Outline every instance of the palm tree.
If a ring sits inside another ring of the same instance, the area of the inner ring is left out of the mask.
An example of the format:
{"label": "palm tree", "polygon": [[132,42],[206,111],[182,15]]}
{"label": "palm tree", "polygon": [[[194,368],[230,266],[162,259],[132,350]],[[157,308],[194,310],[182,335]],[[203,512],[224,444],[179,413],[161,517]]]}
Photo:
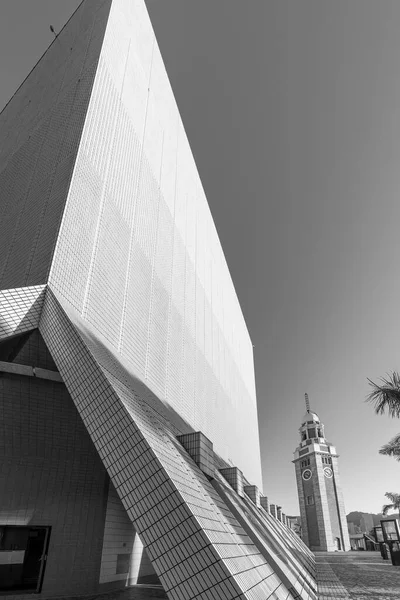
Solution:
{"label": "palm tree", "polygon": [[400,494],[392,493],[387,492],[389,493],[385,493],[385,495],[391,502],[391,504],[384,505],[382,508],[382,513],[385,517],[390,510],[399,510],[400,508]]}
{"label": "palm tree", "polygon": [[380,454],[393,457],[398,461],[400,461],[400,434],[398,434],[391,440],[380,449],[379,452]]}
{"label": "palm tree", "polygon": [[373,387],[373,391],[368,396],[366,401],[375,402],[375,412],[378,414],[383,414],[387,409],[389,416],[400,418],[400,376],[398,372],[393,372],[392,374],[388,374],[385,378],[380,378],[381,384],[377,384],[368,379],[369,383]]}
{"label": "palm tree", "polygon": [[[380,384],[375,383],[369,379],[368,380],[373,390],[368,396],[366,400],[375,403],[375,412],[382,415],[387,409],[389,416],[400,418],[400,376],[398,372],[394,372],[385,377],[380,379]],[[378,451],[380,454],[394,457],[400,462],[400,434],[398,434]]]}

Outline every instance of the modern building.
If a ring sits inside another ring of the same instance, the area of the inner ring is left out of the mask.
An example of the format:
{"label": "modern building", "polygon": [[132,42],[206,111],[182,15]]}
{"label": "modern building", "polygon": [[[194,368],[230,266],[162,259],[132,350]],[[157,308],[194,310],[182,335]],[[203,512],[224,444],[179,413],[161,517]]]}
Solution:
{"label": "modern building", "polygon": [[350,533],[349,536],[351,549],[357,551],[361,550],[368,551],[379,551],[379,544],[373,537],[368,534],[364,533]]}
{"label": "modern building", "polygon": [[294,454],[294,460],[301,517],[302,539],[312,551],[327,551],[350,550],[350,545],[345,510],[339,475],[338,462],[338,455],[334,446],[325,439],[324,426],[315,412],[311,411],[308,397],[306,393],[306,413],[303,418],[300,430],[300,443]]}
{"label": "modern building", "polygon": [[301,536],[301,520],[300,516],[287,516],[287,523],[288,527],[294,531],[297,535]]}
{"label": "modern building", "polygon": [[17,593],[20,600],[31,593],[47,598],[88,595],[140,582],[161,584],[171,600],[247,599],[316,599],[314,557],[297,536],[263,507],[252,345],[143,0],[84,0],[0,115],[0,590],[6,599]]}

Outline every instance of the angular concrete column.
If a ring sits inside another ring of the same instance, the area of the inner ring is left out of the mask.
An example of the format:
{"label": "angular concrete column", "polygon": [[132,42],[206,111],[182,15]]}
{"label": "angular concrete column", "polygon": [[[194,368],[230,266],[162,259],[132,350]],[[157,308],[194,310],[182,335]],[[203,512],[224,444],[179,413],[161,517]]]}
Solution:
{"label": "angular concrete column", "polygon": [[201,470],[204,474],[213,479],[215,470],[213,444],[201,431],[190,433],[177,436],[178,440]]}
{"label": "angular concrete column", "polygon": [[244,491],[254,503],[255,505],[259,507],[260,505],[260,492],[257,486],[253,485],[249,486],[244,486]]}
{"label": "angular concrete column", "polygon": [[244,492],[243,479],[243,474],[241,470],[236,467],[232,467],[228,468],[220,469],[219,471],[230,485],[236,491],[239,496],[243,496]]}
{"label": "angular concrete column", "polygon": [[261,496],[260,499],[260,504],[263,509],[267,512],[269,513],[270,512],[269,507],[269,502],[268,497],[264,496]]}

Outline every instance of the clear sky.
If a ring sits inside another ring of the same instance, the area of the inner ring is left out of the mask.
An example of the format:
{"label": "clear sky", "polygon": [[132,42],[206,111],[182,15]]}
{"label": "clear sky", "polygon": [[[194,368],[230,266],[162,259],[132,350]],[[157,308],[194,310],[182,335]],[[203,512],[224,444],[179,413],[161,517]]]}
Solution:
{"label": "clear sky", "polygon": [[[400,431],[400,421],[375,416],[371,406],[363,403],[368,390],[367,376],[374,379],[400,366],[400,237],[398,229],[400,218],[400,1],[394,0],[252,0],[147,0],[147,5],[254,345],[265,494],[288,514],[299,513],[292,460],[304,407],[304,391],[309,393],[311,404],[325,424],[326,435],[338,448],[346,510],[380,511],[386,491],[400,492],[400,463],[378,454],[379,447]],[[79,0],[0,0],[0,110],[52,40],[50,24],[58,31],[79,4]]]}

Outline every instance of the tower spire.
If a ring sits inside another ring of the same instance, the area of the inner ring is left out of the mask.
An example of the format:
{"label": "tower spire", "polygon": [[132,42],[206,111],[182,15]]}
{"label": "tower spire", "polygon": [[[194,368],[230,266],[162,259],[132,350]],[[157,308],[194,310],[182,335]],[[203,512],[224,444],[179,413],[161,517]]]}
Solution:
{"label": "tower spire", "polygon": [[308,394],[309,393],[305,393],[305,399],[306,409],[309,414],[310,411],[310,406]]}

